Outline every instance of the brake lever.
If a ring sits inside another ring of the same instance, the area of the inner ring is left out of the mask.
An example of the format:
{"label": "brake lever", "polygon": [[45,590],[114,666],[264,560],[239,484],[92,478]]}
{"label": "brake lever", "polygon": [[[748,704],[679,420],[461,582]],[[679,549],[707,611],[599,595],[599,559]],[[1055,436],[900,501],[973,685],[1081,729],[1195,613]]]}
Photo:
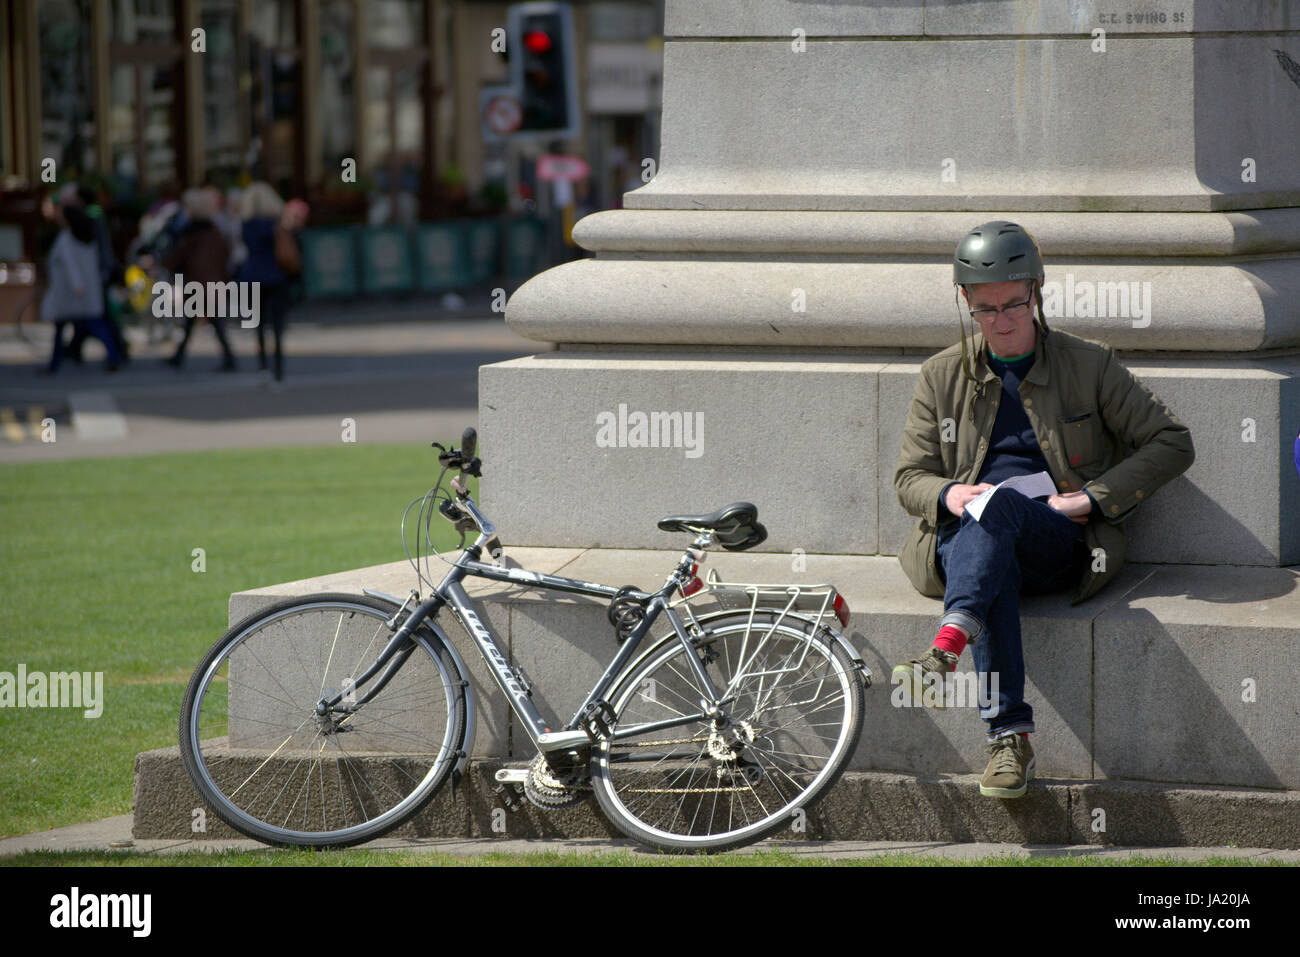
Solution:
{"label": "brake lever", "polygon": [[458,460],[459,454],[457,450],[453,449],[449,449],[436,442],[432,442],[430,446],[439,449],[438,460],[440,465],[447,467],[454,467],[459,464]]}

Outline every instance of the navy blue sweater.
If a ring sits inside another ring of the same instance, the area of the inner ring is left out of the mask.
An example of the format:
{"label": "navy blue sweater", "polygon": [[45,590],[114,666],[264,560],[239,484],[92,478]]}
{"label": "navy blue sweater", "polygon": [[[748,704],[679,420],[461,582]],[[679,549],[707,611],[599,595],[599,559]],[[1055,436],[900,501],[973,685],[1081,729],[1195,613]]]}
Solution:
{"label": "navy blue sweater", "polygon": [[[1019,386],[1035,361],[1033,351],[1014,361],[1003,360],[986,351],[990,368],[1002,381],[1002,394],[991,437],[987,454],[974,484],[985,482],[995,485],[1016,475],[1028,475],[1049,470],[1021,401]],[[951,516],[944,503],[944,496],[953,483],[946,484],[940,494],[941,516]]]}

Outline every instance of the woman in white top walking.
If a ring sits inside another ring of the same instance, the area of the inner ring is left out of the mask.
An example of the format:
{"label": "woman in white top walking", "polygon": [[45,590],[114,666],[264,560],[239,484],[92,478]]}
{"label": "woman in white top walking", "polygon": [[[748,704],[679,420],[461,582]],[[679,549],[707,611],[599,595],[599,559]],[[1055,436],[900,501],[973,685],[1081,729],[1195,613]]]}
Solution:
{"label": "woman in white top walking", "polygon": [[73,196],[56,208],[55,215],[62,226],[51,249],[48,260],[48,286],[41,305],[40,318],[56,323],[51,357],[45,370],[49,375],[57,372],[64,356],[64,330],[67,325],[85,329],[103,343],[107,352],[107,368],[111,373],[119,367],[122,358],[103,314],[103,298],[94,223]]}

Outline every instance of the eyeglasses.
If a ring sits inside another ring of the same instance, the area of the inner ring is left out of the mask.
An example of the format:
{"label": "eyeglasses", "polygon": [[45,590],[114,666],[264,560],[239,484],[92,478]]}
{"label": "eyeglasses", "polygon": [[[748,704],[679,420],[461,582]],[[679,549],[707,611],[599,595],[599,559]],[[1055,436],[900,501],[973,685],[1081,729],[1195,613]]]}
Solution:
{"label": "eyeglasses", "polygon": [[1019,321],[1029,317],[1032,312],[1032,298],[1018,303],[1010,304],[999,309],[995,307],[975,309],[970,310],[971,317],[977,321],[994,320],[999,312],[1005,314],[1009,320]]}

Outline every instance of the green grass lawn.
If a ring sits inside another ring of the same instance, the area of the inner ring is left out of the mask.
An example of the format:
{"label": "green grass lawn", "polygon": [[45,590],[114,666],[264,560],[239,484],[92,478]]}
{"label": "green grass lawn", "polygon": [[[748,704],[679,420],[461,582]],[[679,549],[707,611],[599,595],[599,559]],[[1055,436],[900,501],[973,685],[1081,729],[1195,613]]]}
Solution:
{"label": "green grass lawn", "polygon": [[[219,451],[0,466],[0,670],[104,672],[104,713],[91,720],[73,708],[0,709],[0,837],[130,812],[135,753],[176,743],[179,706],[188,677],[201,656],[227,628],[228,596],[235,591],[403,559],[399,524],[404,507],[432,485],[439,471],[434,450],[418,443],[395,446],[341,444],[334,446]],[[440,547],[453,547],[458,536],[441,518],[434,519]],[[203,548],[204,571],[193,570],[197,548]]]}

